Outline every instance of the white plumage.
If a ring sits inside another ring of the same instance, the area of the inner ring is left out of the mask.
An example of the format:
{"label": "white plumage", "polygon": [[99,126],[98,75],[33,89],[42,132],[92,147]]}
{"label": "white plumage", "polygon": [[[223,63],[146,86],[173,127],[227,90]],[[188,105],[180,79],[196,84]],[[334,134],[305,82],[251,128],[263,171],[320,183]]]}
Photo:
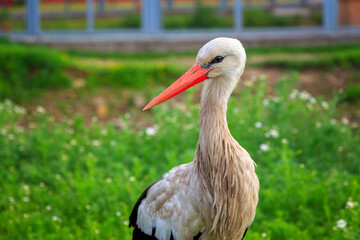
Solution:
{"label": "white plumage", "polygon": [[207,43],[200,49],[196,59],[196,64],[182,77],[146,106],[145,109],[155,106],[199,82],[204,81],[201,103],[199,126],[199,139],[195,156],[193,162],[175,167],[147,189],[138,200],[130,217],[130,226],[134,226],[133,239],[185,240],[200,239],[242,239],[255,216],[255,212],[258,201],[259,182],[255,172],[254,163],[250,156],[236,141],[231,135],[226,122],[227,101],[240,78],[245,66],[246,56],[244,48],[238,40],[227,38],[217,38]]}

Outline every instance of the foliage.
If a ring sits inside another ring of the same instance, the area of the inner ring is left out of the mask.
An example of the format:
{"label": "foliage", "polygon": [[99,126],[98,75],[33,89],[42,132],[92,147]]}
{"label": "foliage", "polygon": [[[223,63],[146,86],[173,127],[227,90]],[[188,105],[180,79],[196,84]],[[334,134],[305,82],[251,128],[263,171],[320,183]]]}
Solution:
{"label": "foliage", "polygon": [[344,91],[343,96],[342,94],[342,99],[345,101],[353,102],[358,101],[360,100],[360,84],[350,84],[352,85],[348,85]]}
{"label": "foliage", "polygon": [[87,84],[89,87],[93,87],[101,85],[110,86],[122,86],[139,88],[144,86],[148,86],[156,82],[159,83],[168,83],[170,80],[175,79],[183,73],[183,68],[177,68],[171,65],[157,64],[145,64],[141,65],[137,64],[122,64],[110,69],[96,69],[92,68],[89,72],[89,75],[87,79]]}
{"label": "foliage", "polygon": [[284,16],[277,16],[273,14],[268,10],[254,9],[249,9],[244,12],[244,26],[249,27],[281,27],[288,26],[311,25],[321,25],[321,16],[315,12],[311,12],[310,17],[306,19],[310,22],[304,22],[303,17],[296,15],[292,17]]}
{"label": "foliage", "polygon": [[141,19],[140,15],[136,14],[130,14],[123,18],[121,25],[125,27],[132,28],[140,28],[141,23]]}
{"label": "foliage", "polygon": [[10,98],[18,102],[27,100],[33,96],[35,96],[40,93],[42,89],[65,87],[70,85],[70,79],[65,75],[64,71],[65,63],[63,57],[60,53],[43,48],[31,46],[7,43],[3,40],[0,44],[0,99]]}
{"label": "foliage", "polygon": [[[6,239],[131,239],[131,232],[128,228],[128,217],[132,207],[143,190],[172,167],[193,160],[198,133],[197,118],[200,105],[192,103],[194,89],[189,89],[185,100],[188,108],[166,108],[167,103],[143,114],[144,121],[155,123],[151,128],[140,128],[129,114],[119,118],[122,128],[118,129],[112,125],[102,126],[96,123],[86,126],[81,116],[75,118],[68,122],[53,123],[41,107],[34,113],[26,113],[29,124],[22,128],[18,119],[24,117],[25,111],[9,101],[0,103],[0,145],[5,147],[0,148],[0,235]],[[236,92],[229,102],[228,123],[233,135],[249,152],[257,164],[256,170],[261,183],[260,200],[255,221],[248,232],[247,238],[252,239],[312,239],[360,239],[360,212],[356,203],[360,198],[359,174],[360,136],[358,127],[336,121],[336,99],[327,102],[320,98],[314,98],[310,94],[294,89],[298,76],[294,74],[280,80],[276,88],[276,96],[268,96],[266,89],[267,83],[264,77],[250,83],[240,92]],[[348,223],[343,229],[335,225],[342,218]]]}
{"label": "foliage", "polygon": [[257,65],[262,66],[267,66],[276,67],[297,69],[306,68],[331,68],[335,67],[350,68],[358,68],[360,65],[360,49],[355,48],[350,50],[338,51],[315,58],[303,60],[287,59],[274,59],[266,60]]}

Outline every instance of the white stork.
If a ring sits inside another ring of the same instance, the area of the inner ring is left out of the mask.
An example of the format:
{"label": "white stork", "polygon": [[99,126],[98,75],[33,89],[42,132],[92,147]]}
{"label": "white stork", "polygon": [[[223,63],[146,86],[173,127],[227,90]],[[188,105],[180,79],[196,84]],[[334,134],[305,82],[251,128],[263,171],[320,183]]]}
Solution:
{"label": "white stork", "polygon": [[247,151],[238,144],[229,131],[226,119],[227,103],[244,70],[246,59],[245,51],[242,45],[238,40],[229,38],[216,38],[205,44],[198,52],[195,65],[163,92],[149,103],[143,110],[151,108],[165,101],[179,93],[200,82],[204,81],[204,87],[202,91],[199,119],[199,138],[194,159],[192,162],[175,167],[144,191],[135,205],[130,216],[130,226],[134,227],[133,239],[185,240],[202,239],[231,240],[242,239],[254,219],[258,200],[259,182],[255,172],[255,165]]}

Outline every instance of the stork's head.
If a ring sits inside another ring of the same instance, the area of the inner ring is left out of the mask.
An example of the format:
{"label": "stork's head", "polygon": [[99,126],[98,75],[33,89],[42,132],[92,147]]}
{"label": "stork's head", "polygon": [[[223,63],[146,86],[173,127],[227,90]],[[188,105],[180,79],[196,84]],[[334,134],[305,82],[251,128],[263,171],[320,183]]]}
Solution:
{"label": "stork's head", "polygon": [[237,39],[229,38],[222,38],[224,37],[214,39],[205,44],[199,51],[196,58],[196,63],[200,65],[202,68],[211,70],[207,74],[207,78],[216,78],[226,76],[229,80],[233,80],[237,81],[241,75],[244,69],[246,60],[246,56],[245,51],[241,43]]}
{"label": "stork's head", "polygon": [[211,85],[216,85],[222,88],[226,88],[231,92],[238,81],[245,67],[246,57],[245,51],[240,41],[230,38],[216,38],[205,44],[199,51],[196,58],[196,64],[191,68],[182,76],[147,105],[144,110],[151,108],[167,100],[185,90],[203,81],[211,83],[217,83]]}

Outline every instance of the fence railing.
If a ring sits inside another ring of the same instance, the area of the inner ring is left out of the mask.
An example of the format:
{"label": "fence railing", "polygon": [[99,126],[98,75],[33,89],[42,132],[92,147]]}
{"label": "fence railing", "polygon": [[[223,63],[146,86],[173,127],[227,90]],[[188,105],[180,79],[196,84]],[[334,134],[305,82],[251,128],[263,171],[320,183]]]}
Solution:
{"label": "fence railing", "polygon": [[[167,9],[162,8],[163,1],[159,0],[141,0],[140,5],[141,27],[135,31],[150,34],[156,34],[168,31],[163,28],[162,20],[163,12],[168,9],[172,9],[174,4],[173,0],[166,0]],[[35,35],[47,32],[41,29],[41,23],[40,0],[26,0],[26,34]],[[339,4],[339,0],[322,0],[322,26],[319,27],[326,30],[335,30],[339,28],[339,16],[338,12]],[[252,6],[251,1],[233,0],[231,6],[227,0],[219,0],[219,7],[224,11],[227,9],[232,8],[233,16],[233,31],[242,31],[244,28],[244,23],[243,18],[244,8],[248,8]],[[95,16],[96,12],[93,0],[86,0],[86,32],[96,33],[98,30],[95,26]],[[300,0],[297,2],[289,4],[283,4],[279,3],[275,0],[269,0],[269,6],[288,7],[305,6],[308,1],[306,0]],[[105,0],[98,0],[97,5],[97,11],[104,11],[105,7]]]}

